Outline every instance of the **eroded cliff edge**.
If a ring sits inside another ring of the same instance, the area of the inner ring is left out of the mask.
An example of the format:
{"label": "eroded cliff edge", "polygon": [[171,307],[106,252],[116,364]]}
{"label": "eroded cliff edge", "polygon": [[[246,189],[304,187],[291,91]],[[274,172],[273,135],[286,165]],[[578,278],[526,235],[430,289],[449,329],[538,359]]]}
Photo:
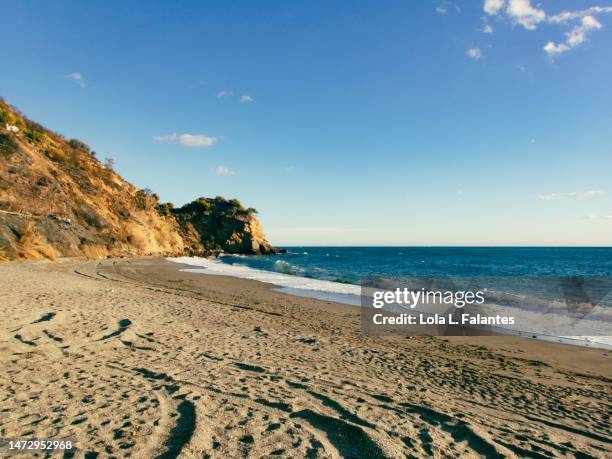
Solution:
{"label": "eroded cliff edge", "polygon": [[180,208],[174,208],[170,203],[160,204],[158,196],[151,191],[137,188],[114,171],[112,160],[100,161],[84,142],[74,139],[69,140],[31,120],[0,99],[0,260],[51,258],[83,255],[90,258],[143,255],[212,255],[222,252],[250,254],[265,254],[277,252],[266,239],[254,209],[244,208],[239,201],[221,198],[200,198]]}

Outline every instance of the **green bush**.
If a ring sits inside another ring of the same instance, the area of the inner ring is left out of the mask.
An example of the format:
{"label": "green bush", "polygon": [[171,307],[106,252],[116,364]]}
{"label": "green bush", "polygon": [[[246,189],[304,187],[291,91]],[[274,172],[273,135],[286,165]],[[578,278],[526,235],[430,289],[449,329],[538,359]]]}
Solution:
{"label": "green bush", "polygon": [[172,213],[173,208],[174,210],[174,204],[170,202],[160,204],[157,208],[158,211],[161,215],[166,216],[170,216]]}
{"label": "green bush", "polygon": [[18,147],[14,140],[8,135],[0,134],[0,155],[2,156],[9,157],[13,155],[18,149]]}
{"label": "green bush", "polygon": [[228,200],[221,196],[217,196],[214,198],[206,198],[202,197],[178,209],[174,210],[173,214],[180,214],[196,212],[208,216],[214,219],[234,219],[257,214],[257,210],[253,208],[244,208],[241,202],[237,199],[232,199]]}
{"label": "green bush", "polygon": [[84,151],[88,153],[90,152],[90,147],[84,142],[78,139],[70,139],[68,143],[69,143],[70,147],[71,147],[78,150]]}
{"label": "green bush", "polygon": [[45,135],[40,132],[36,131],[28,130],[25,134],[26,139],[31,143],[39,143],[43,140],[44,136]]}
{"label": "green bush", "polygon": [[146,193],[142,190],[138,190],[134,196],[135,203],[138,208],[142,209],[146,209],[147,205],[147,198]]}
{"label": "green bush", "polygon": [[6,111],[0,109],[0,123],[6,123],[8,120],[8,115]]}
{"label": "green bush", "polygon": [[134,199],[137,207],[141,209],[145,209],[152,208],[158,205],[159,200],[159,196],[151,191],[149,188],[144,188],[146,189],[138,190],[134,196]]}

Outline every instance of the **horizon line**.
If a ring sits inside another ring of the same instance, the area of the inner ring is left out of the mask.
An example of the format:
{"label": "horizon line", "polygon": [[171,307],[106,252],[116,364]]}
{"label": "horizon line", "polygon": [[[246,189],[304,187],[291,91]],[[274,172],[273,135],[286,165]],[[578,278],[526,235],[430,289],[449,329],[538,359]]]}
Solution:
{"label": "horizon line", "polygon": [[301,245],[284,245],[280,244],[273,246],[283,248],[309,247],[344,248],[603,248],[612,249],[612,245],[324,245],[326,244],[318,245],[311,244]]}

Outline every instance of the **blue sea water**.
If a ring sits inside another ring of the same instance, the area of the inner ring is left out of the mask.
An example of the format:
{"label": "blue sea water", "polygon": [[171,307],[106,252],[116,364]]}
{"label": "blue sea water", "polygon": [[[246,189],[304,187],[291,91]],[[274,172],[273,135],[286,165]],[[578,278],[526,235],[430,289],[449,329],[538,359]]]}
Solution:
{"label": "blue sea water", "polygon": [[285,247],[288,253],[268,256],[239,256],[227,255],[220,258],[224,264],[241,265],[261,270],[350,284],[358,283],[360,278],[370,276],[574,276],[612,276],[612,248],[479,247]]}
{"label": "blue sea water", "polygon": [[[363,298],[360,280],[369,277],[382,278],[412,276],[413,282],[420,276],[426,277],[447,278],[461,285],[462,277],[487,290],[487,298],[493,307],[512,308],[524,314],[535,314],[529,324],[542,323],[547,326],[546,333],[529,331],[528,336],[574,344],[612,348],[611,316],[608,312],[612,306],[612,248],[456,247],[286,247],[288,253],[266,256],[224,255],[216,259],[210,258],[184,257],[171,260],[191,266],[184,271],[213,275],[232,276],[260,281],[277,286],[280,292],[359,306]],[[579,328],[572,325],[563,329],[547,321],[545,313],[562,313],[575,307],[583,308],[591,303],[590,309],[580,309]],[[527,333],[527,328],[516,333]]]}

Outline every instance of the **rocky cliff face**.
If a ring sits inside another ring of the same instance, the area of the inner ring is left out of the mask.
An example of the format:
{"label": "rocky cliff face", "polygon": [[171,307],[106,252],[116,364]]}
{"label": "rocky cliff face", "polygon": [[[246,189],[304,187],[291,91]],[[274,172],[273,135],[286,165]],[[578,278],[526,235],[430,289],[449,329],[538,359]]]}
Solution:
{"label": "rocky cliff face", "polygon": [[172,209],[171,212],[175,217],[181,229],[186,251],[196,255],[219,252],[249,254],[268,254],[277,252],[266,239],[261,225],[255,217],[256,211],[251,208],[245,209],[237,199],[227,200],[219,196],[213,199],[209,198],[200,198],[178,209]]}
{"label": "rocky cliff face", "polygon": [[[174,211],[169,204],[160,205],[158,197],[150,191],[138,189],[114,172],[112,161],[101,162],[85,143],[75,139],[69,140],[28,119],[0,99],[0,260],[48,258],[85,255],[90,258],[130,255],[175,255],[188,254],[209,255],[223,250],[238,253],[268,253],[273,250],[265,238],[253,210],[235,206],[236,202],[217,199],[209,200],[212,207],[205,213],[199,213],[191,204]],[[217,215],[223,209],[225,213]]]}

